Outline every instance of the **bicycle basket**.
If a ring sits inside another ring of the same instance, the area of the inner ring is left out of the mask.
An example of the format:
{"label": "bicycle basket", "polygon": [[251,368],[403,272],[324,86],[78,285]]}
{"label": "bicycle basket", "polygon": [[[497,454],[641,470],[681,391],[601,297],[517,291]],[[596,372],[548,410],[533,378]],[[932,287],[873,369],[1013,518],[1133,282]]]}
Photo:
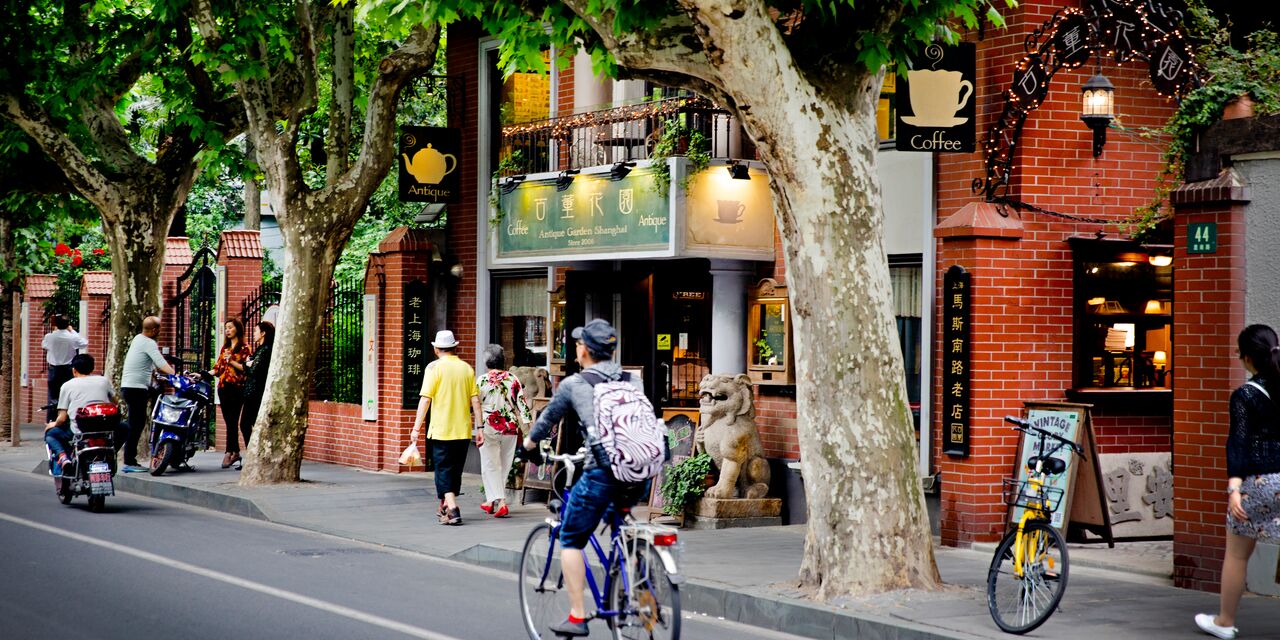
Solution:
{"label": "bicycle basket", "polygon": [[1064,489],[1047,486],[1042,486],[1038,494],[1036,488],[1028,481],[1011,478],[1004,478],[1003,483],[1003,495],[1004,501],[1007,505],[1025,508],[1038,508],[1047,512],[1052,512],[1056,511],[1064,495]]}

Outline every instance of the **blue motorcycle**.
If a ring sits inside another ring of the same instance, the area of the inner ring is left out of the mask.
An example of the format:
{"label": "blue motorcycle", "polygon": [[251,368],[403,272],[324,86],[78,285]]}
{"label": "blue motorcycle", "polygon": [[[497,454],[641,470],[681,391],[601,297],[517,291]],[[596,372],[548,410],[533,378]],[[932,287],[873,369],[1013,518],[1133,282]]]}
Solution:
{"label": "blue motorcycle", "polygon": [[168,469],[195,470],[187,463],[197,451],[208,448],[210,428],[213,416],[213,389],[209,374],[184,373],[165,376],[165,380],[173,392],[159,396],[151,416],[151,451],[150,474],[159,477]]}

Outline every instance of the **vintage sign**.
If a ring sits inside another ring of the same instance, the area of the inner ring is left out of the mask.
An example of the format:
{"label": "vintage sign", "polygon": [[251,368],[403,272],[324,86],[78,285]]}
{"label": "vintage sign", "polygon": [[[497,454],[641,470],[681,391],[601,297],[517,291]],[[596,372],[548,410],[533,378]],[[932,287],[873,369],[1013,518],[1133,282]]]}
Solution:
{"label": "vintage sign", "polygon": [[[1083,458],[1066,448],[1056,450],[1052,455],[1067,464],[1062,474],[1050,475],[1046,486],[1062,490],[1061,498],[1051,517],[1051,524],[1065,533],[1070,525],[1097,533],[1114,547],[1111,522],[1103,508],[1102,476],[1097,465],[1096,442],[1090,412],[1091,405],[1065,402],[1040,401],[1024,403],[1027,420],[1035,427],[1067,439],[1079,445],[1085,452]],[[1014,476],[1023,487],[1031,474],[1026,462],[1032,456],[1040,454],[1038,433],[1022,433],[1014,460]],[[1010,524],[1022,517],[1023,508],[1011,505],[1008,515]],[[1046,454],[1059,443],[1047,438],[1044,445]]]}
{"label": "vintage sign", "polygon": [[647,166],[633,170],[624,180],[611,181],[607,174],[579,174],[567,188],[558,188],[554,179],[523,182],[511,192],[499,195],[503,218],[496,228],[498,258],[535,256],[558,257],[607,253],[611,254],[666,250],[670,248],[672,233],[671,215],[668,194],[654,189],[654,178]]}
{"label": "vintage sign", "polygon": [[363,299],[362,366],[361,406],[362,410],[362,420],[375,422],[378,418],[378,351],[377,346],[378,337],[377,296],[373,294],[364,294]]}
{"label": "vintage sign", "polygon": [[429,292],[425,282],[414,279],[406,285],[403,315],[403,341],[404,345],[402,371],[403,407],[407,409],[414,408],[418,405],[426,366],[434,357],[430,344],[431,337],[429,333],[427,323]]}
{"label": "vintage sign", "polygon": [[458,165],[462,150],[461,129],[436,127],[404,126],[401,129],[399,155],[397,161],[399,169],[399,200],[409,202],[452,203],[461,202],[461,172]]}
{"label": "vintage sign", "polygon": [[943,425],[943,452],[949,455],[964,457],[969,456],[970,424],[970,323],[971,275],[958,265],[953,265],[945,272],[943,284]]}
{"label": "vintage sign", "polygon": [[899,82],[897,93],[898,102],[896,132],[896,147],[898,151],[972,153],[975,149],[976,127],[976,101],[974,94],[976,83],[976,45],[972,43],[959,43],[955,45],[943,45],[935,43],[928,46],[917,68],[907,72],[907,76]]}
{"label": "vintage sign", "polygon": [[1188,223],[1187,230],[1187,253],[1192,254],[1212,254],[1217,252],[1217,230],[1215,222],[1203,222],[1201,223]]}

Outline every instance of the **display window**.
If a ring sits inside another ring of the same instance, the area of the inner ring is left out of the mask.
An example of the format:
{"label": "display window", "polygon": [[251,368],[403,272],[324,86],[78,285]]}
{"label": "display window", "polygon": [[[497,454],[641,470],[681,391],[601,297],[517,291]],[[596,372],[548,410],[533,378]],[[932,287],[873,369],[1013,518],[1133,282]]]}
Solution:
{"label": "display window", "polygon": [[549,336],[547,319],[548,309],[547,277],[501,276],[494,278],[494,294],[496,299],[493,336],[495,343],[503,347],[507,355],[509,367],[525,366],[546,367],[548,363]]}
{"label": "display window", "polygon": [[1170,389],[1172,380],[1172,320],[1173,267],[1170,247],[1135,246],[1129,243],[1109,242],[1078,242],[1073,244],[1075,264],[1075,309],[1076,321],[1074,378],[1077,389]]}

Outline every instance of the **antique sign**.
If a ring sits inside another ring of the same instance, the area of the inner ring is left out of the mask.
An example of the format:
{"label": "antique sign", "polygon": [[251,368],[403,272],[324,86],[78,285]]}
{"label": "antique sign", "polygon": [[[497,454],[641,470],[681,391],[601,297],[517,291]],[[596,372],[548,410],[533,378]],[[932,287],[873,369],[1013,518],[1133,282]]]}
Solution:
{"label": "antique sign", "polygon": [[943,45],[935,43],[926,48],[924,58],[899,82],[897,96],[898,102],[896,132],[896,148],[900,151],[968,153],[975,151],[976,125],[976,101],[973,94],[976,84],[976,45],[972,43],[959,43],[955,45]]}
{"label": "antique sign", "polygon": [[406,286],[403,314],[403,362],[402,369],[403,407],[407,409],[418,406],[426,365],[435,357],[430,345],[431,338],[427,325],[427,318],[429,294],[426,283],[420,280],[412,280]]}
{"label": "antique sign", "polygon": [[402,126],[400,136],[399,155],[397,159],[399,170],[399,200],[409,202],[458,203],[461,196],[461,172],[458,165],[462,150],[460,129],[435,127]]}
{"label": "antique sign", "polygon": [[942,297],[943,301],[943,416],[943,452],[949,455],[967,457],[969,453],[970,425],[970,328],[971,276],[960,265],[952,265],[944,276]]}
{"label": "antique sign", "polygon": [[559,257],[669,250],[671,242],[671,217],[668,194],[655,191],[653,173],[646,167],[634,169],[625,179],[614,181],[606,174],[580,174],[566,187],[558,187],[554,179],[523,182],[509,193],[499,195],[503,218],[496,228],[498,258],[537,256]]}
{"label": "antique sign", "polygon": [[1217,252],[1217,233],[1216,222],[1204,222],[1202,223],[1188,223],[1187,230],[1187,253],[1192,254],[1212,254]]}

